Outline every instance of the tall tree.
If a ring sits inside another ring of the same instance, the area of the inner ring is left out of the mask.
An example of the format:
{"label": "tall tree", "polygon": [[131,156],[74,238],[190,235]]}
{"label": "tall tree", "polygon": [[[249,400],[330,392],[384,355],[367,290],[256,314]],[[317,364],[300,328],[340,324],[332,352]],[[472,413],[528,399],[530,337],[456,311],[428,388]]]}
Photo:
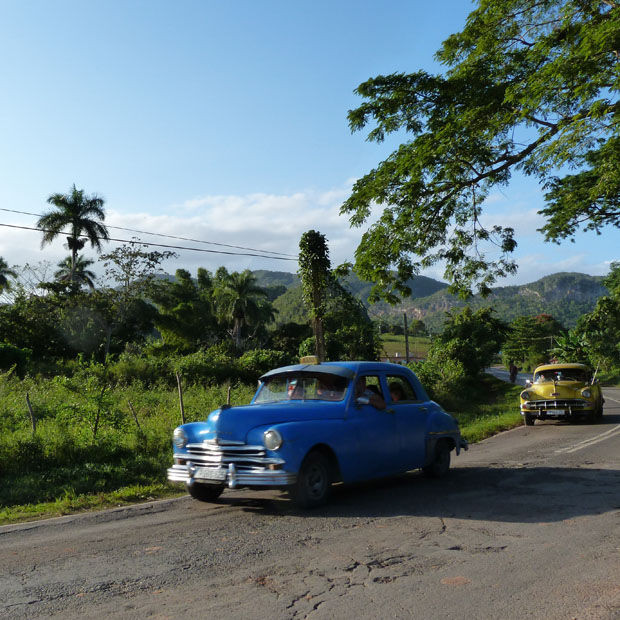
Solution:
{"label": "tall tree", "polygon": [[241,349],[243,342],[243,328],[249,325],[257,325],[262,322],[269,321],[273,318],[273,311],[270,304],[266,301],[267,294],[265,290],[257,285],[256,277],[248,270],[241,273],[235,272],[228,274],[217,270],[215,283],[217,287],[215,293],[219,314],[226,320],[230,321],[232,325],[232,334],[236,348]]}
{"label": "tall tree", "polygon": [[37,227],[43,231],[42,247],[51,242],[60,235],[67,234],[67,246],[71,253],[71,281],[75,272],[78,253],[88,241],[97,251],[101,251],[103,241],[109,239],[108,230],[103,223],[105,219],[104,200],[96,195],[89,196],[85,195],[84,190],[77,190],[75,183],[68,194],[55,193],[49,196],[47,202],[55,207],[56,209],[41,216],[37,223]]}
{"label": "tall tree", "polygon": [[462,363],[466,376],[473,378],[477,377],[487,367],[491,364],[495,355],[500,351],[509,327],[501,320],[494,316],[494,311],[491,307],[481,308],[474,311],[467,306],[461,309],[455,309],[447,313],[447,318],[444,324],[444,330],[433,343],[433,348],[444,353],[448,351],[452,358]]}
{"label": "tall tree", "polygon": [[14,279],[18,276],[15,271],[9,267],[7,263],[3,257],[0,257],[0,293],[6,290],[10,290],[11,286],[10,278]]}
{"label": "tall tree", "polygon": [[610,272],[603,281],[609,292],[609,296],[604,296],[599,298],[594,309],[589,313],[580,317],[576,327],[571,333],[580,341],[585,342],[588,355],[592,365],[596,367],[600,365],[605,369],[620,368],[620,340],[618,336],[620,332],[620,262],[615,261],[610,264]]}
{"label": "tall tree", "polygon": [[573,236],[581,227],[599,232],[605,225],[620,227],[620,7],[616,0],[479,0],[477,8],[470,14],[463,30],[447,39],[435,57],[448,68],[443,76],[422,72],[374,77],[359,86],[356,92],[368,101],[348,114],[351,129],[356,131],[373,124],[367,139],[379,142],[392,132],[408,132],[413,137],[357,182],[342,209],[356,227],[368,220],[374,202],[384,207],[381,217],[365,233],[356,253],[356,270],[361,277],[376,283],[374,295],[392,299],[395,293],[409,293],[405,280],[418,270],[438,262],[445,264],[445,275],[454,290],[467,295],[475,284],[481,293],[488,293],[495,279],[517,270],[510,254],[516,245],[512,228],[483,224],[484,201],[491,191],[508,183],[514,170],[535,177],[547,190],[542,231],[546,240],[556,242]]}
{"label": "tall tree", "polygon": [[320,362],[326,359],[326,349],[323,323],[326,311],[326,293],[332,278],[328,247],[325,236],[317,231],[310,230],[303,234],[300,240],[299,267],[298,274],[301,280],[303,298],[310,315],[315,339],[315,352]]}
{"label": "tall tree", "polygon": [[88,269],[95,261],[80,256],[76,257],[75,264],[72,265],[72,257],[68,256],[62,261],[58,263],[59,269],[55,272],[54,276],[59,282],[75,284],[78,287],[84,285],[93,290],[95,286],[94,281],[97,275],[92,271]]}
{"label": "tall tree", "polygon": [[177,270],[174,281],[161,280],[153,289],[151,296],[159,308],[159,314],[155,321],[155,325],[160,332],[165,343],[187,351],[192,351],[202,346],[212,344],[217,331],[213,295],[213,280],[209,271],[199,267],[196,279],[192,278],[190,273],[186,270],[182,269]]}
{"label": "tall tree", "polygon": [[157,275],[163,273],[162,262],[178,255],[171,251],[149,251],[147,245],[134,240],[118,247],[110,253],[100,256],[103,262],[105,279],[112,284],[108,289],[100,291],[101,303],[107,321],[107,336],[106,355],[113,335],[119,344],[129,341],[133,338],[137,340],[144,338],[152,329],[156,310],[149,300]]}

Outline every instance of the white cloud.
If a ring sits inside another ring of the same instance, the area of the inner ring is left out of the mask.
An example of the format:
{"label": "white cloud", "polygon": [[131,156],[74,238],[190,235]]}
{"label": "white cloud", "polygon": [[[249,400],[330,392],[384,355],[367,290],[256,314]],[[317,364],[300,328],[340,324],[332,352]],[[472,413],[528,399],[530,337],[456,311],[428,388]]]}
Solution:
{"label": "white cloud", "polygon": [[[322,191],[306,190],[284,195],[257,193],[245,195],[220,195],[195,197],[170,206],[168,215],[123,212],[109,208],[106,223],[112,226],[186,238],[185,240],[147,235],[111,228],[110,233],[113,238],[129,239],[135,236],[146,242],[212,250],[208,252],[177,249],[179,257],[164,264],[166,271],[172,273],[178,268],[184,268],[193,273],[201,266],[213,271],[222,264],[231,270],[264,269],[296,272],[297,261],[242,255],[255,254],[254,250],[297,256],[300,236],[306,231],[315,228],[327,237],[333,266],[352,258],[366,226],[351,229],[347,216],[339,215],[340,207],[349,194],[354,180],[350,180],[341,186]],[[596,255],[592,249],[601,247],[602,238],[597,237],[596,242],[556,245],[543,243],[541,234],[535,231],[544,223],[530,203],[519,205],[498,194],[483,216],[483,225],[490,226],[496,224],[514,227],[519,244],[515,257],[519,265],[518,275],[502,280],[501,285],[530,282],[548,274],[560,271],[576,271],[602,275],[608,273],[611,259],[608,255]],[[63,238],[40,250],[40,232],[0,227],[0,254],[11,265],[35,264],[46,260],[54,265],[68,255]],[[37,218],[13,215],[4,221],[33,227]],[[443,280],[443,267],[437,264],[423,274]],[[375,206],[369,222],[374,222],[382,210]],[[85,252],[88,257],[95,258],[94,252],[87,246]],[[203,244],[191,240],[201,240],[212,244]],[[119,243],[111,243],[108,247],[112,249]]]}
{"label": "white cloud", "polygon": [[[363,230],[350,228],[348,218],[339,214],[339,210],[350,191],[350,182],[323,192],[312,190],[296,192],[289,195],[264,194],[204,196],[190,199],[170,207],[170,215],[155,215],[147,212],[129,213],[108,208],[106,220],[112,238],[125,239],[138,238],[144,242],[212,250],[208,253],[176,248],[179,257],[164,266],[169,272],[182,267],[193,271],[200,266],[213,270],[223,264],[230,269],[263,269],[297,271],[296,260],[282,260],[244,255],[255,254],[254,250],[284,254],[296,257],[300,236],[308,230],[315,229],[325,235],[329,243],[331,260],[334,265],[352,259]],[[48,260],[55,265],[69,253],[63,246],[65,239],[61,238],[40,250],[40,232],[5,228],[0,228],[0,254],[12,265],[20,265]],[[184,240],[144,234],[132,231],[142,231],[185,238]],[[34,227],[35,218],[21,217],[20,224]],[[94,252],[87,246],[85,255],[94,258]],[[111,242],[108,247],[112,250],[119,242]],[[192,240],[211,242],[202,244]]]}

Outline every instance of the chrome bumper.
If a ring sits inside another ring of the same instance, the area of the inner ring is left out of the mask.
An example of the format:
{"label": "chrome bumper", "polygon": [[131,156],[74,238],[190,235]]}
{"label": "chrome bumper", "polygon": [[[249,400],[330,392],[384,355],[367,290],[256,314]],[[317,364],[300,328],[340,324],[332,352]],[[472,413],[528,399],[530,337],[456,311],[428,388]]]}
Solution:
{"label": "chrome bumper", "polygon": [[278,470],[266,470],[257,468],[253,470],[241,469],[230,463],[227,468],[210,468],[212,476],[203,478],[194,476],[198,468],[192,465],[175,464],[167,470],[167,477],[170,482],[182,482],[188,484],[195,482],[210,484],[223,484],[231,488],[251,486],[270,487],[285,487],[296,483],[296,474]]}

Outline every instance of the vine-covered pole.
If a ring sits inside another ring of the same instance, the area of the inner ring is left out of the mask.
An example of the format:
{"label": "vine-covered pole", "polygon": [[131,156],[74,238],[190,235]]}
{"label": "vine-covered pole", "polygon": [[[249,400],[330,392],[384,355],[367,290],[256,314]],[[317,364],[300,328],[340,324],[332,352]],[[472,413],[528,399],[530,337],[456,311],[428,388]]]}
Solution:
{"label": "vine-covered pole", "polygon": [[310,230],[303,234],[300,240],[299,267],[298,274],[301,280],[304,301],[308,309],[315,338],[315,352],[319,361],[325,361],[326,355],[325,340],[323,326],[323,320],[326,309],[326,302],[325,295],[331,276],[331,266],[326,239],[324,235],[314,230]]}

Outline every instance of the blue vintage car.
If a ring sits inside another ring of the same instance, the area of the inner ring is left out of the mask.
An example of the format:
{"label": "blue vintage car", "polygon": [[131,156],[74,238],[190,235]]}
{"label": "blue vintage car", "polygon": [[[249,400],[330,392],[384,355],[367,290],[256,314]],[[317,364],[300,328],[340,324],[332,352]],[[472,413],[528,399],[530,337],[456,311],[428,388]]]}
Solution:
{"label": "blue vintage car", "polygon": [[272,370],[261,377],[257,392],[249,405],[233,407],[225,405],[212,412],[206,421],[185,424],[174,429],[174,465],[168,469],[168,480],[185,483],[192,498],[204,501],[215,501],[226,487],[286,488],[298,506],[308,508],[323,504],[329,496],[332,483],[340,481],[346,483],[388,476],[419,468],[432,477],[443,476],[449,470],[451,450],[458,453],[468,445],[461,437],[457,421],[429,398],[413,371],[400,365],[376,362],[329,362],[317,364],[299,364]]}

